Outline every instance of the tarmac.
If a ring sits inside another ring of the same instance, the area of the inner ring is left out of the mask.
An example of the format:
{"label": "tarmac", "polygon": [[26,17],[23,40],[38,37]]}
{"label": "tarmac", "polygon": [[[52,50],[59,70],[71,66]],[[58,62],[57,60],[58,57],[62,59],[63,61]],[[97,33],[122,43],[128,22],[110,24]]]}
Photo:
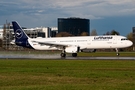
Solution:
{"label": "tarmac", "polygon": [[43,55],[27,54],[24,55],[20,54],[0,54],[0,59],[21,59],[19,60],[28,59],[44,59],[44,60],[48,59],[52,60],[50,59],[57,59],[55,60],[59,59],[72,60],[135,60],[135,57],[122,57],[118,56],[114,57],[77,57],[67,56],[64,58],[60,57],[60,55],[59,54],[55,54]]}

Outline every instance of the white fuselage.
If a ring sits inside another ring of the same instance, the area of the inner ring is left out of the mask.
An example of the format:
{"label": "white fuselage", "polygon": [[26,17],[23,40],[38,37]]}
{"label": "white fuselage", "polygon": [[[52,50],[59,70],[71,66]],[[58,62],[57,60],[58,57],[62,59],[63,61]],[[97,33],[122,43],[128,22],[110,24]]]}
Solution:
{"label": "white fuselage", "polygon": [[36,43],[38,42],[49,43],[56,44],[60,45],[59,44],[71,46],[77,46],[81,48],[79,49],[103,49],[118,48],[124,48],[128,47],[132,45],[132,42],[131,41],[126,39],[126,37],[120,36],[115,35],[117,36],[112,35],[114,36],[108,35],[110,36],[91,36],[75,37],[65,37],[49,38],[40,38],[32,39],[28,39],[29,42],[32,47],[37,50],[61,50],[61,48],[56,48],[58,47],[51,45],[53,46],[47,45]]}

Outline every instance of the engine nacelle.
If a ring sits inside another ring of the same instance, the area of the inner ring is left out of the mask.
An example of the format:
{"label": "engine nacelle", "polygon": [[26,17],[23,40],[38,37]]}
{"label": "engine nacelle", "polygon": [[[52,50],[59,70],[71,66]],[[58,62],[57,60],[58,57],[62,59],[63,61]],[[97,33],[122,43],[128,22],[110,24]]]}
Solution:
{"label": "engine nacelle", "polygon": [[83,52],[88,53],[95,52],[96,52],[96,49],[84,49],[80,51]]}
{"label": "engine nacelle", "polygon": [[66,47],[65,50],[65,52],[70,53],[75,53],[79,52],[80,48],[81,47],[75,46],[69,46],[71,47]]}

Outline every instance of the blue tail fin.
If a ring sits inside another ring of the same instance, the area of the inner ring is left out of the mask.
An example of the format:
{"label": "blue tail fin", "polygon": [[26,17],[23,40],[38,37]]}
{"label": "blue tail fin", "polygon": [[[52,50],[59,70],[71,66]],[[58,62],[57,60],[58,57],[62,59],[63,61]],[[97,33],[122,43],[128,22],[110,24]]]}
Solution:
{"label": "blue tail fin", "polygon": [[20,40],[24,40],[28,39],[28,36],[26,34],[19,25],[16,21],[13,21],[12,23],[14,31],[15,37],[15,38],[17,41]]}
{"label": "blue tail fin", "polygon": [[19,24],[15,21],[12,22],[12,23],[14,31],[15,37],[15,41],[16,45],[23,46],[23,47],[32,48],[30,44],[28,43],[28,39],[29,37],[27,35],[22,29]]}

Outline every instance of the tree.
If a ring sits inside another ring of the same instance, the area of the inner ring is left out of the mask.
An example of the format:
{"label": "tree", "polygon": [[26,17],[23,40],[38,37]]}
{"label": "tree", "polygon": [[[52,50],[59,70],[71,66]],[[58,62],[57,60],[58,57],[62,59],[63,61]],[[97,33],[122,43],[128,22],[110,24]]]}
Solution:
{"label": "tree", "polygon": [[110,32],[109,31],[105,33],[107,34],[104,35],[110,35]]}
{"label": "tree", "polygon": [[114,30],[113,29],[110,33],[109,31],[104,34],[105,35],[120,35],[120,33]]}
{"label": "tree", "polygon": [[110,33],[110,35],[120,35],[120,33],[114,30],[113,29]]}
{"label": "tree", "polygon": [[90,34],[90,36],[97,36],[97,34],[96,29],[93,29]]}
{"label": "tree", "polygon": [[127,37],[129,40],[133,40],[133,33],[131,31],[128,35],[127,33]]}
{"label": "tree", "polygon": [[88,33],[87,32],[83,32],[82,31],[81,36],[88,36]]}
{"label": "tree", "polygon": [[61,32],[57,34],[56,33],[56,37],[63,37],[74,36],[72,34],[65,32]]}

